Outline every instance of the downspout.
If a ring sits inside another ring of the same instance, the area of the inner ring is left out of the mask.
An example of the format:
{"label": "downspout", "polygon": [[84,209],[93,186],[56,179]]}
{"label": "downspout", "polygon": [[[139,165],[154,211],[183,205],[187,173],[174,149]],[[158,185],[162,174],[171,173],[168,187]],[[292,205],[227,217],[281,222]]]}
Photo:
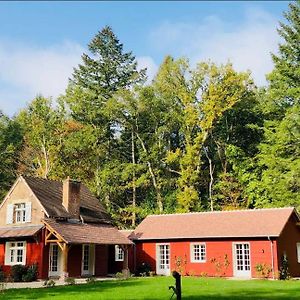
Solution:
{"label": "downspout", "polygon": [[272,276],[273,280],[275,279],[274,266],[274,258],[273,247],[273,243],[269,235],[268,238],[269,242],[270,240],[271,251],[271,255],[272,271]]}

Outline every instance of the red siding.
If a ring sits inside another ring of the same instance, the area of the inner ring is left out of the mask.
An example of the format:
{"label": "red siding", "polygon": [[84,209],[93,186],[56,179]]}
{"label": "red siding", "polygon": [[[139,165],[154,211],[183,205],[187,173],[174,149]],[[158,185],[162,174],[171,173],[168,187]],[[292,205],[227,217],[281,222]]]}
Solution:
{"label": "red siding", "polygon": [[[109,245],[108,248],[108,273],[110,274],[114,274],[123,270],[123,266],[124,262],[122,261],[115,261],[115,246],[113,245]],[[130,246],[128,250],[128,264],[129,270],[133,273],[135,269],[135,248],[134,246]]]}
{"label": "red siding", "polygon": [[68,256],[68,272],[70,277],[80,277],[82,272],[82,245],[72,245],[69,251]]}
{"label": "red siding", "polygon": [[108,272],[108,246],[106,245],[96,245],[95,252],[95,276],[106,276]]}
{"label": "red siding", "polygon": [[300,242],[300,227],[295,225],[298,220],[294,214],[293,214],[287,223],[280,236],[278,242],[277,252],[279,264],[280,266],[281,259],[285,252],[288,258],[289,268],[289,272],[291,276],[296,277],[300,277],[300,264],[297,259],[297,251],[296,244]]}
{"label": "red siding", "polygon": [[[37,237],[36,239],[30,238],[19,239],[19,241],[26,241],[26,265],[28,266],[34,264],[38,264],[38,278],[44,278],[43,275],[44,266],[43,263],[43,250],[44,246],[43,239],[42,241],[43,237],[42,231]],[[0,265],[3,266],[3,270],[7,276],[10,272],[11,266],[6,266],[4,265],[5,261],[5,245],[6,241],[1,241],[0,244]]]}
{"label": "red siding", "polygon": [[[241,243],[246,242],[250,242],[250,249],[252,277],[257,277],[255,269],[255,265],[259,263],[265,263],[271,267],[272,263],[271,256],[271,244],[269,240],[265,239],[266,240],[224,240],[212,241],[214,240],[206,241],[201,240],[185,241],[172,241],[164,240],[160,243],[170,243],[171,267],[171,271],[176,269],[179,270],[176,266],[176,260],[180,259],[183,263],[181,265],[181,270],[184,275],[197,275],[206,274],[209,276],[220,276],[233,277],[233,242],[237,242]],[[147,262],[150,265],[152,270],[156,270],[156,242],[138,242],[136,246],[137,250],[137,269],[143,262]],[[205,242],[206,246],[206,262],[202,263],[199,262],[195,263],[191,262],[190,251],[190,242],[196,243],[197,242],[201,243]],[[223,266],[221,270],[217,270],[216,265],[212,260],[223,263],[224,265],[225,259],[224,259],[226,254],[230,265],[227,268]],[[274,250],[277,248],[274,245]]]}

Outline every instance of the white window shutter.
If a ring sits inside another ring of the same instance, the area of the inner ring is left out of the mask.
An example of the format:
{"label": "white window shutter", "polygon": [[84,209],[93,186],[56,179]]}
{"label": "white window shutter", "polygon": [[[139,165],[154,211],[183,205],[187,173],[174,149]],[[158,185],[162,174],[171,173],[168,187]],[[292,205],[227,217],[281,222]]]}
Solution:
{"label": "white window shutter", "polygon": [[26,206],[25,211],[25,222],[31,222],[31,202],[27,202],[25,208]]}
{"label": "white window shutter", "polygon": [[15,204],[8,204],[7,207],[6,223],[8,224],[12,224],[13,222],[14,205]]}
{"label": "white window shutter", "polygon": [[297,258],[299,264],[300,262],[300,243],[298,243],[296,244],[297,248]]}
{"label": "white window shutter", "polygon": [[5,265],[11,265],[10,258],[10,242],[6,242],[5,247]]}

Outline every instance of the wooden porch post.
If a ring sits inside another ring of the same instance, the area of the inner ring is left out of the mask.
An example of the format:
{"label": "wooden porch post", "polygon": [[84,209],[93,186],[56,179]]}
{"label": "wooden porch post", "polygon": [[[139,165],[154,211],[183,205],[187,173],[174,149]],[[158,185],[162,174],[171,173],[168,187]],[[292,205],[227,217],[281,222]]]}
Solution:
{"label": "wooden porch post", "polygon": [[63,280],[69,276],[68,269],[68,258],[69,246],[65,243],[64,243],[62,248],[63,264],[63,268],[61,278]]}
{"label": "wooden porch post", "polygon": [[128,278],[130,274],[129,268],[128,265],[128,247],[129,246],[125,245],[121,248],[123,248],[124,254],[123,268],[122,272],[126,278]]}

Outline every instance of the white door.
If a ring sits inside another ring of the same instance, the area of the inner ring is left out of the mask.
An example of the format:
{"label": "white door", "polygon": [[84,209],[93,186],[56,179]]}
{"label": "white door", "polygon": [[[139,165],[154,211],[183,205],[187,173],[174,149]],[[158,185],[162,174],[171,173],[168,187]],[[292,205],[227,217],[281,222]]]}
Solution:
{"label": "white door", "polygon": [[250,278],[251,276],[250,252],[250,247],[249,243],[235,243],[234,246],[234,259],[235,257],[234,266],[234,276],[237,277],[241,277]]}
{"label": "white door", "polygon": [[95,245],[89,244],[86,244],[82,245],[82,275],[88,276],[87,275],[91,276],[94,275],[95,263]]}
{"label": "white door", "polygon": [[159,275],[170,275],[170,245],[168,244],[157,244],[156,249],[156,273]]}
{"label": "white door", "polygon": [[49,251],[49,276],[60,276],[61,274],[61,252],[60,247],[56,244],[50,244]]}

